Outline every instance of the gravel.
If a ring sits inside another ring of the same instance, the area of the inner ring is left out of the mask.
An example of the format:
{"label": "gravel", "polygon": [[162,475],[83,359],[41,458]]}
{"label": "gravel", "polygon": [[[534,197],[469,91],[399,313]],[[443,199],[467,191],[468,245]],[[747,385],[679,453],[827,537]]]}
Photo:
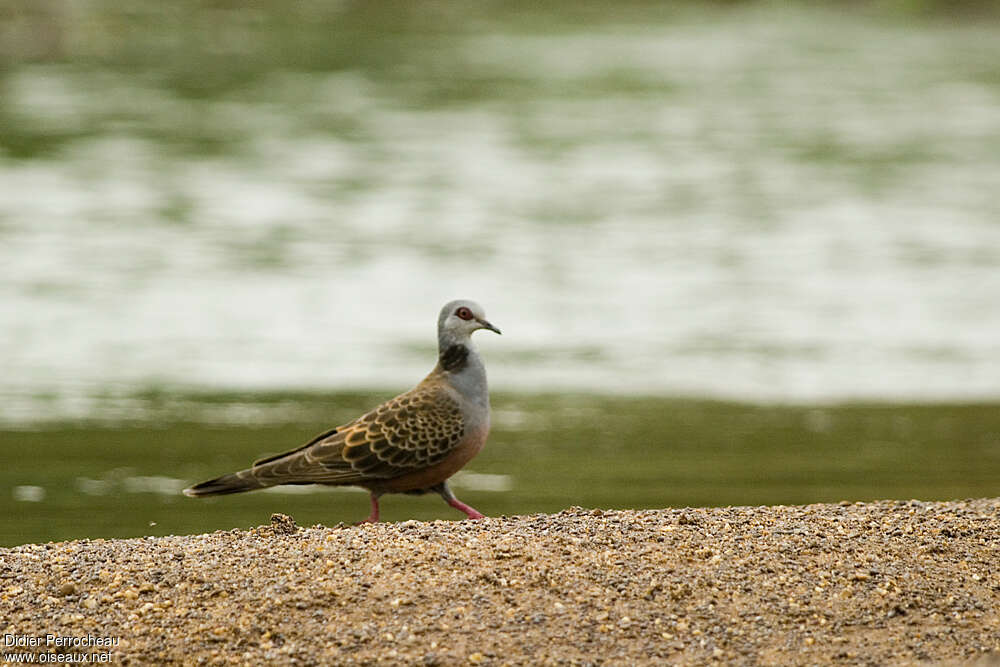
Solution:
{"label": "gravel", "polygon": [[[119,638],[112,655],[114,664],[480,664],[484,665],[713,663],[750,664],[909,664],[924,661],[996,660],[1000,650],[1000,498],[952,502],[889,502],[795,506],[610,511],[572,508],[558,514],[493,518],[481,521],[445,521],[301,528],[288,516],[274,515],[269,526],[201,535],[62,542],[0,549],[0,635]],[[56,651],[51,645],[16,649],[35,653]]]}

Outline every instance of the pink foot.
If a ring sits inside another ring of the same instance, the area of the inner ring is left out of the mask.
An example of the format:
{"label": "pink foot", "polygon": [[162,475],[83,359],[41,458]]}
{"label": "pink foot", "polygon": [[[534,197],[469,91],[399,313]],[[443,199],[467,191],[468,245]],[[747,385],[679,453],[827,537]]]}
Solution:
{"label": "pink foot", "polygon": [[485,516],[470,506],[463,503],[456,498],[446,499],[449,505],[465,513],[469,519],[476,520],[485,518]]}

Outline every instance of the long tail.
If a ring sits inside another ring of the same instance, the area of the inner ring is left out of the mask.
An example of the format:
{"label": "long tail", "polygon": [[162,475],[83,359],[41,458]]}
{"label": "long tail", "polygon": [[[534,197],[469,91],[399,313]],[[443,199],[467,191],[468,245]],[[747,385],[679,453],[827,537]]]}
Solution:
{"label": "long tail", "polygon": [[337,429],[330,429],[298,448],[255,461],[252,467],[197,484],[182,491],[186,496],[195,497],[238,493],[285,484],[308,484],[315,483],[336,484],[353,483],[359,475],[351,469],[338,475],[327,465],[318,464],[307,455],[312,446],[337,433]]}
{"label": "long tail", "polygon": [[267,487],[272,485],[265,482],[252,474],[250,469],[224,475],[217,478],[200,483],[183,490],[184,494],[191,497],[196,497],[237,493],[244,492]]}

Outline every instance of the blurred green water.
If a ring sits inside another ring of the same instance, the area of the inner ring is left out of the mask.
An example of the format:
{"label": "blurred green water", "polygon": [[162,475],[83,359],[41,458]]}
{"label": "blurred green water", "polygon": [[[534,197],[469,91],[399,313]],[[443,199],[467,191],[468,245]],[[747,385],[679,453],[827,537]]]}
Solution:
{"label": "blurred green water", "polygon": [[[991,8],[989,3],[911,0],[860,3],[655,3],[261,2],[26,2],[0,5],[0,158],[8,191],[0,194],[2,339],[11,345],[0,414],[35,426],[0,430],[0,545],[73,538],[197,532],[260,524],[278,510],[306,524],[357,520],[368,512],[364,493],[252,494],[196,501],[178,495],[180,486],[244,466],[263,453],[283,450],[387,397],[381,393],[143,396],[100,421],[43,425],[51,416],[90,414],[94,395],[178,381],[209,386],[405,386],[431,359],[422,302],[398,321],[421,324],[400,340],[382,341],[380,323],[357,318],[348,341],[316,340],[342,324],[337,311],[354,312],[406,276],[413,302],[458,276],[486,276],[475,286],[511,333],[488,351],[497,386],[548,387],[553,378],[595,390],[616,379],[626,391],[707,391],[808,400],[815,396],[996,395],[996,237],[1000,66],[996,22],[959,21]],[[781,407],[671,399],[508,394],[496,397],[492,441],[469,469],[510,484],[502,493],[470,481],[457,493],[487,514],[550,512],[572,505],[614,507],[795,503],[883,498],[947,498],[998,495],[1000,413],[996,404]],[[395,496],[382,502],[388,520],[460,518],[436,497]],[[248,196],[255,190],[273,193],[273,210]],[[552,312],[564,313],[574,326],[548,326]],[[451,222],[435,233],[425,221]]]}
{"label": "blurred green water", "polygon": [[[508,491],[489,490],[481,484],[456,485],[459,496],[488,515],[554,512],[573,505],[609,508],[806,503],[889,498],[947,499],[998,495],[1000,462],[1000,410],[997,405],[864,405],[780,407],[692,400],[556,395],[501,395],[494,399],[494,428],[487,446],[467,469],[509,486]],[[0,472],[0,545],[65,539],[193,533],[265,524],[273,511],[291,514],[301,524],[351,522],[364,517],[368,509],[366,494],[335,491],[295,495],[261,492],[208,499],[188,499],[177,492],[182,485],[240,468],[262,454],[290,448],[333,423],[343,422],[386,395],[347,394],[327,395],[198,395],[189,401],[251,412],[293,406],[308,418],[292,424],[270,416],[257,426],[194,422],[166,409],[154,421],[50,426],[0,432],[6,464]],[[396,496],[386,496],[382,503],[385,520],[462,518],[435,496]],[[24,499],[24,487],[42,487],[45,498],[35,501]]]}
{"label": "blurred green water", "polygon": [[704,395],[754,401],[891,400],[995,400],[999,393],[1000,197],[1000,27],[919,9],[958,7],[955,3],[630,3],[178,2],[88,0],[0,4],[0,335],[6,354],[0,380],[0,422],[87,416],[95,395],[161,385],[251,390],[408,386],[433,360],[432,317],[441,303],[461,295],[479,299],[511,334],[487,347],[493,386],[514,391],[582,390],[650,395]]}
{"label": "blurred green water", "polygon": [[[433,2],[260,2],[251,6],[225,2],[127,3],[93,0],[79,3],[13,1],[0,6],[0,127],[0,146],[11,158],[51,157],[75,141],[124,133],[162,144],[179,154],[240,154],[259,125],[270,125],[269,113],[296,115],[293,133],[311,132],[365,143],[373,140],[355,99],[315,109],[316,89],[331,85],[308,81],[321,73],[346,73],[366,83],[375,103],[402,109],[453,109],[491,101],[519,108],[549,96],[582,101],[596,96],[657,99],[685,89],[685,81],[662,79],[609,51],[610,64],[585,77],[567,76],[579,55],[553,47],[551,55],[525,69],[519,40],[598,32],[627,41],[636,28],[678,26],[696,32],[709,25],[746,25],[746,40],[770,39],[760,25],[791,26],[791,33],[774,39],[802,38],[789,48],[841,60],[854,69],[849,47],[869,30],[893,40],[909,32],[956,33],[955,54],[948,66],[959,76],[995,87],[998,68],[976,43],[989,40],[992,27],[980,18],[1000,15],[996,3],[973,0],[891,0],[847,3],[655,2],[460,3],[449,0]],[[55,86],[42,94],[43,114],[36,113],[35,96],[25,97],[18,77],[25,73],[69,80],[76,89],[67,95]],[[807,156],[837,157],[845,146],[804,147]],[[234,113],[242,105],[269,104],[256,119]],[[844,44],[812,34],[811,26],[828,26],[831,33],[842,33]],[[748,76],[742,95],[768,88],[765,72],[760,81]],[[731,48],[709,36],[700,57]],[[566,142],[552,141],[551,150],[565,150]]]}

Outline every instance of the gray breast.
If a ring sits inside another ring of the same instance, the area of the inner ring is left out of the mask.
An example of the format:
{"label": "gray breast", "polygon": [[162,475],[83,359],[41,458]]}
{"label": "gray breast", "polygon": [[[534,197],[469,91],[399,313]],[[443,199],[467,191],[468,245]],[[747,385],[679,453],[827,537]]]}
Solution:
{"label": "gray breast", "polygon": [[445,374],[446,382],[458,395],[460,406],[469,426],[479,426],[489,421],[489,405],[488,388],[485,368],[477,349],[467,345],[458,344],[447,347],[440,357],[440,362]]}

